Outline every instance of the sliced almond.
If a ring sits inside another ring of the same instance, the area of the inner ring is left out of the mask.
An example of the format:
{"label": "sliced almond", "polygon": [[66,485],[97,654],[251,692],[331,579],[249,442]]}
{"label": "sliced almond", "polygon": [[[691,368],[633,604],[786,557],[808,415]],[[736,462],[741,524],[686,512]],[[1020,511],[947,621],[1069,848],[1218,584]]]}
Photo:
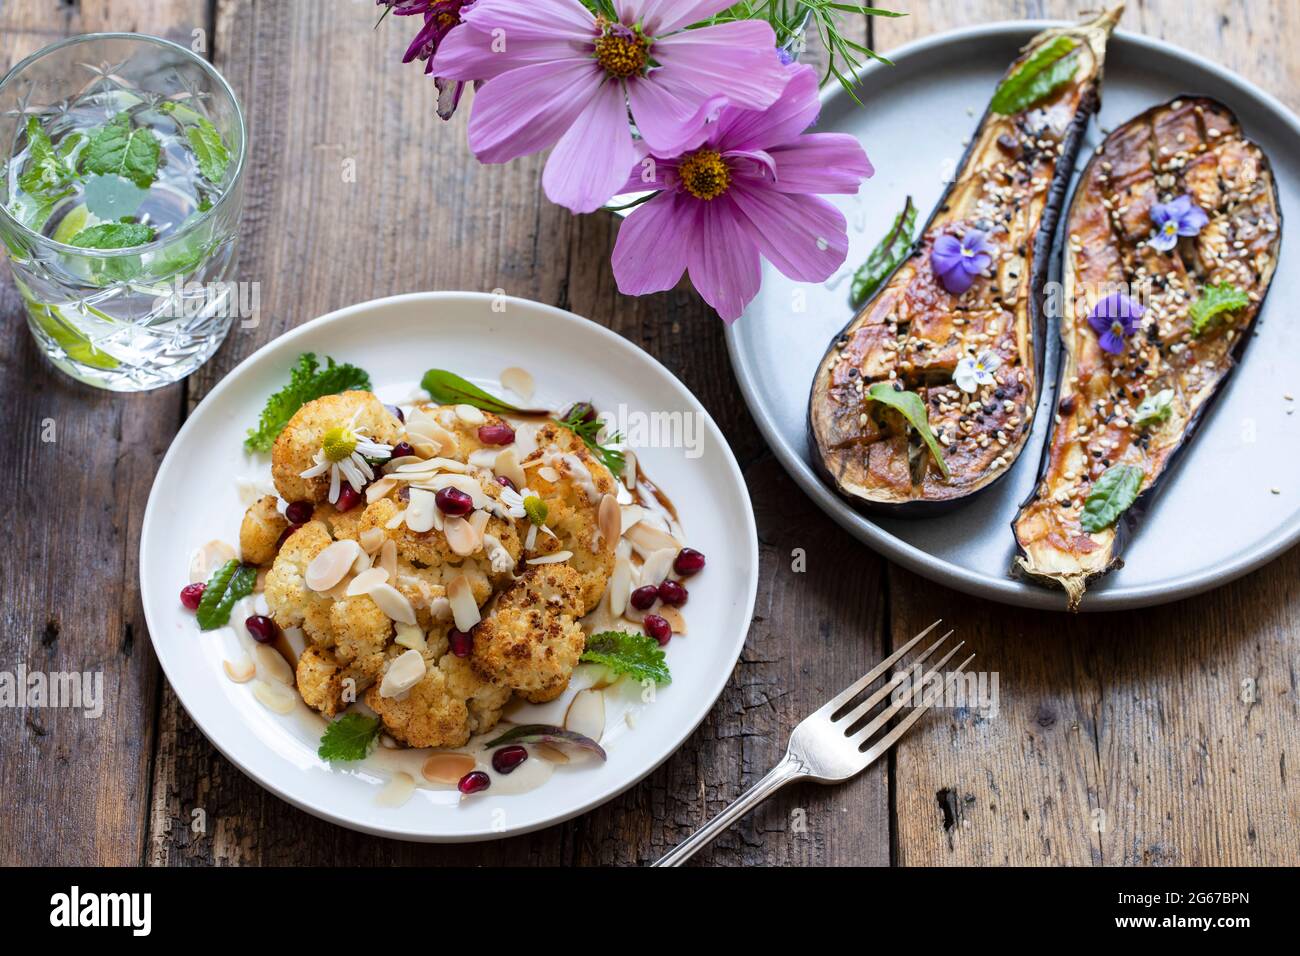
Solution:
{"label": "sliced almond", "polygon": [[615,496],[610,494],[605,494],[601,499],[598,511],[598,526],[600,530],[603,546],[608,549],[612,549],[622,535],[622,518],[621,511]]}
{"label": "sliced almond", "polygon": [[294,686],[294,674],[284,657],[276,650],[270,646],[258,644],[253,651],[258,673],[261,677],[289,687]]}
{"label": "sliced almond", "polygon": [[573,552],[566,550],[562,550],[526,560],[526,564],[531,565],[543,565],[561,563],[566,561],[573,557]]}
{"label": "sliced almond", "polygon": [[379,693],[381,697],[392,698],[409,690],[423,679],[426,672],[426,663],[422,654],[417,650],[412,649],[406,651],[393,660],[389,665],[380,684]]}
{"label": "sliced almond", "polygon": [[569,756],[559,749],[544,743],[531,744],[532,753],[538,757],[553,763],[562,764],[566,764],[570,762]]}
{"label": "sliced almond", "polygon": [[351,570],[358,556],[365,554],[354,540],[342,540],[331,543],[324,549],[308,564],[305,574],[305,582],[310,589],[318,593],[328,591],[337,585]]}
{"label": "sliced almond", "polygon": [[423,652],[427,647],[427,641],[423,630],[416,624],[408,624],[398,623],[395,627],[394,643],[410,649]]}
{"label": "sliced almond", "polygon": [[535,381],[532,375],[524,369],[517,367],[509,367],[500,373],[499,379],[503,387],[513,392],[525,401],[531,400],[535,392]]}
{"label": "sliced almond", "polygon": [[195,551],[191,558],[189,573],[189,579],[191,583],[205,583],[214,571],[237,556],[234,547],[223,541],[213,539]]}
{"label": "sliced almond", "polygon": [[452,472],[464,474],[469,469],[465,463],[451,458],[435,457],[398,467],[391,472],[395,477],[400,477],[425,473]]}
{"label": "sliced almond", "polygon": [[386,496],[390,493],[399,485],[395,478],[386,476],[379,479],[368,486],[365,491],[367,503],[372,503]]}
{"label": "sliced almond", "polygon": [[424,533],[433,529],[435,518],[436,502],[434,493],[424,489],[411,487],[405,522],[410,530],[417,533]]}
{"label": "sliced almond", "polygon": [[485,532],[490,516],[486,511],[478,510],[471,513],[466,519],[480,536]]}
{"label": "sliced almond", "polygon": [[430,613],[435,621],[444,621],[452,617],[452,611],[449,599],[444,595],[430,599],[428,606]]}
{"label": "sliced almond", "polygon": [[380,549],[387,538],[382,529],[375,527],[364,529],[358,536],[358,543],[367,554],[373,555]]}
{"label": "sliced almond", "polygon": [[634,490],[637,485],[637,479],[638,467],[636,454],[630,449],[624,448],[624,467],[622,475],[624,485],[630,490]]}
{"label": "sliced almond", "polygon": [[677,549],[671,548],[666,548],[652,552],[646,556],[640,569],[640,581],[642,585],[659,585],[668,577],[672,569],[674,561],[678,553]]}
{"label": "sliced almond", "polygon": [[408,599],[392,585],[385,583],[380,583],[373,586],[366,592],[384,614],[397,623],[406,624],[417,624],[415,613]]}
{"label": "sliced almond", "polygon": [[551,483],[555,483],[561,481],[561,475],[555,468],[548,465],[544,465],[537,469],[538,476],[544,480]]}
{"label": "sliced almond", "polygon": [[613,616],[618,617],[623,614],[628,605],[628,600],[631,592],[632,572],[630,561],[625,557],[618,557],[615,562],[609,585],[609,593],[610,609]]}
{"label": "sliced almond", "polygon": [[370,567],[358,574],[350,580],[345,591],[345,597],[353,597],[366,594],[374,587],[388,581],[389,577],[388,573],[385,569],[377,567]]}
{"label": "sliced almond", "polygon": [[457,629],[464,632],[470,631],[482,619],[468,578],[462,573],[451,581],[447,589],[447,598],[450,604],[454,621]]}
{"label": "sliced almond", "polygon": [[372,564],[372,558],[357,543],[357,553],[350,570],[350,574],[358,575],[367,570],[369,570]]}
{"label": "sliced almond", "polygon": [[269,682],[259,679],[252,682],[252,691],[257,700],[272,712],[283,715],[291,713],[295,708],[297,697],[295,692],[282,684]]}
{"label": "sliced almond", "polygon": [[466,424],[472,426],[479,426],[485,424],[487,420],[486,417],[481,410],[471,405],[465,404],[457,404],[454,409],[457,419]]}
{"label": "sliced almond", "polygon": [[498,453],[493,466],[493,470],[496,475],[507,478],[518,488],[523,488],[526,483],[526,477],[516,451],[513,447],[508,447]]}
{"label": "sliced almond", "polygon": [[387,572],[389,581],[395,580],[397,576],[397,556],[396,541],[387,538],[381,545],[376,562],[376,566],[381,568]]}
{"label": "sliced almond", "polygon": [[454,553],[463,557],[473,555],[483,548],[483,535],[468,521],[461,517],[447,517],[444,522],[444,532],[448,544]]}
{"label": "sliced almond", "polygon": [[621,517],[621,527],[623,531],[629,530],[650,513],[643,506],[636,504],[620,505]]}
{"label": "sliced almond", "polygon": [[402,509],[385,523],[385,528],[391,530],[399,528],[404,524],[406,517],[406,509]]}
{"label": "sliced almond", "polygon": [[603,691],[588,688],[578,692],[569,706],[565,716],[564,725],[566,729],[588,737],[594,741],[599,742],[605,726],[605,701]]}
{"label": "sliced almond", "polygon": [[656,551],[670,548],[680,552],[682,545],[679,541],[666,531],[643,520],[625,531],[624,536],[644,558]]}
{"label": "sliced almond", "polygon": [[680,635],[687,635],[687,626],[683,615],[679,608],[674,607],[667,605],[661,605],[656,611],[671,627],[672,633]]}
{"label": "sliced almond", "polygon": [[475,758],[468,754],[453,752],[435,753],[426,759],[421,769],[422,776],[430,782],[454,785],[466,774],[475,769],[476,763]]}
{"label": "sliced almond", "polygon": [[223,669],[230,680],[236,683],[244,683],[252,679],[256,673],[256,666],[250,657],[244,656],[239,661],[233,662],[223,659]]}

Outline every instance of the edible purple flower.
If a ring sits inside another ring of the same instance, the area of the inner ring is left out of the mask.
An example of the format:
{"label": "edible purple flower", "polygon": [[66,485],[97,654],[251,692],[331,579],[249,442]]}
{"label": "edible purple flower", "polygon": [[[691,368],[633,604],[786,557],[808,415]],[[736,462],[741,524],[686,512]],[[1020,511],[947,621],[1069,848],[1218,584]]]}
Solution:
{"label": "edible purple flower", "polygon": [[976,229],[968,229],[961,239],[949,234],[940,235],[935,241],[931,255],[932,269],[945,289],[951,294],[959,295],[967,291],[973,283],[975,277],[988,268],[992,260],[986,232]]}
{"label": "edible purple flower", "polygon": [[1157,203],[1152,206],[1150,216],[1156,227],[1155,235],[1148,241],[1150,246],[1162,252],[1168,252],[1174,248],[1179,237],[1195,237],[1208,222],[1208,215],[1193,202],[1190,194],[1184,194],[1167,203]]}
{"label": "edible purple flower", "polygon": [[1122,354],[1125,349],[1125,339],[1136,331],[1146,308],[1123,293],[1115,292],[1107,295],[1098,301],[1089,315],[1088,322],[1098,334],[1100,348],[1111,354]]}

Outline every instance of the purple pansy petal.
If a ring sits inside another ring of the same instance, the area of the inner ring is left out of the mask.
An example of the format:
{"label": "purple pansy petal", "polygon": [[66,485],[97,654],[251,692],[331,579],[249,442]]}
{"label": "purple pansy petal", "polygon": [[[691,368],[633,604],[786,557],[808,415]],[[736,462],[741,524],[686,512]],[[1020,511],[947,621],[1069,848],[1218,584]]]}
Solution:
{"label": "purple pansy petal", "polygon": [[688,196],[678,193],[663,193],[631,212],[621,225],[611,259],[614,275],[620,292],[629,295],[639,295],[671,289],[679,282],[687,267],[691,238],[699,205]]}
{"label": "purple pansy petal", "polygon": [[734,322],[757,293],[761,279],[760,256],[753,238],[738,222],[735,209],[725,196],[711,202],[697,204],[698,227],[692,233],[688,270],[694,287],[727,324]]}
{"label": "purple pansy petal", "polygon": [[950,271],[939,275],[940,281],[943,288],[952,295],[960,295],[968,291],[973,284],[975,276],[961,268],[957,267]]}
{"label": "purple pansy petal", "polygon": [[774,188],[781,192],[825,194],[829,193],[856,194],[863,179],[872,177],[874,169],[860,143],[849,134],[829,133],[803,135],[792,143],[771,149],[769,153],[776,165]]}
{"label": "purple pansy petal", "polygon": [[1158,230],[1154,236],[1148,240],[1148,245],[1160,252],[1167,252],[1173,249],[1177,243],[1177,234],[1167,234],[1162,230]]}
{"label": "purple pansy petal", "polygon": [[624,93],[621,84],[607,80],[560,139],[546,164],[543,176],[543,186],[548,199],[577,213],[593,212],[617,193],[636,154],[628,125]]}
{"label": "purple pansy petal", "polygon": [[931,262],[933,271],[939,276],[959,269],[963,257],[961,243],[956,237],[949,234],[941,234],[934,242],[931,254]]}
{"label": "purple pansy petal", "polygon": [[1108,330],[1100,335],[1098,342],[1101,349],[1112,354],[1119,354],[1123,352],[1125,348],[1125,343],[1123,338]]}
{"label": "purple pansy petal", "polygon": [[818,282],[826,280],[844,260],[849,246],[844,215],[828,202],[812,195],[790,195],[763,188],[749,188],[740,184],[727,193],[753,228],[749,230],[762,254],[786,277],[799,281]]}
{"label": "purple pansy petal", "polygon": [[1179,235],[1184,236],[1196,236],[1209,220],[1208,215],[1198,206],[1191,206],[1187,212],[1180,218]]}
{"label": "purple pansy petal", "polygon": [[820,109],[817,73],[807,64],[784,68],[789,79],[786,88],[776,104],[765,111],[737,109],[727,110],[717,123],[717,131],[710,139],[733,148],[753,148],[764,149],[794,141],[814,122]]}
{"label": "purple pansy petal", "polygon": [[717,94],[725,95],[733,105],[752,110],[767,109],[780,97],[788,81],[788,74],[774,52],[775,36],[769,23],[753,20],[744,20],[689,30],[655,40],[652,53],[659,66],[648,78],[657,81],[671,81],[679,86],[694,85],[702,92],[701,100]]}
{"label": "purple pansy petal", "polygon": [[981,252],[971,256],[962,255],[960,262],[961,268],[973,277],[974,277],[985,271],[990,266],[992,261],[991,256],[987,253]]}
{"label": "purple pansy petal", "polygon": [[469,144],[478,159],[486,163],[500,163],[553,146],[594,98],[605,81],[605,74],[593,61],[580,59],[536,64],[509,71],[485,84],[476,95],[469,127]]}

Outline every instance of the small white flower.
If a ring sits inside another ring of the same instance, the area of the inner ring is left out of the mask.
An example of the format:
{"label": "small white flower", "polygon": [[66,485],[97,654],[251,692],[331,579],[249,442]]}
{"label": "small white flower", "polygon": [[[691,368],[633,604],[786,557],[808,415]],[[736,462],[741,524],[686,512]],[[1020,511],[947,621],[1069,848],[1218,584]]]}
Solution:
{"label": "small white flower", "polygon": [[953,374],[953,381],[964,393],[975,393],[979,387],[996,384],[992,373],[1001,365],[1000,355],[992,351],[985,351],[976,358],[964,357],[958,362]]}
{"label": "small white flower", "polygon": [[314,465],[300,474],[301,478],[313,478],[329,472],[330,482],[328,500],[332,505],[338,502],[343,479],[359,494],[368,482],[376,477],[368,459],[386,459],[391,457],[392,446],[373,441],[365,433],[365,429],[356,424],[362,409],[358,409],[346,425],[330,429],[323,435],[321,447],[313,457]]}
{"label": "small white flower", "polygon": [[507,486],[502,486],[500,498],[505,505],[510,516],[514,518],[524,518],[527,514],[524,504],[525,498],[536,494],[526,487],[518,491]]}

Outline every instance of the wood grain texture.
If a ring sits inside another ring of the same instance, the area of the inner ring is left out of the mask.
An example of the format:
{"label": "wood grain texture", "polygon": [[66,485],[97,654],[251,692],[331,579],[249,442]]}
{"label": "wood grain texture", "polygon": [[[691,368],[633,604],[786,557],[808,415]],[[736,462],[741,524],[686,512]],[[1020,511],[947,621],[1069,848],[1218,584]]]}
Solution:
{"label": "wood grain texture", "polygon": [[[0,709],[0,792],[10,795],[0,816],[0,864],[27,862],[108,865],[140,862],[144,839],[158,674],[139,604],[137,564],[139,526],[154,471],[179,423],[180,387],[124,398],[74,383],[45,363],[26,327],[25,312],[5,266],[0,283],[0,402],[10,443],[9,461],[0,472],[0,496],[22,520],[0,554],[0,671],[85,672],[103,679],[103,713],[91,719],[78,709]],[[21,58],[65,36],[106,29],[140,29],[189,43],[194,28],[207,28],[204,0],[123,0],[72,4],[6,0],[0,3],[0,76]]]}
{"label": "wood grain texture", "polygon": [[[1300,796],[1286,772],[1300,754],[1295,669],[1298,551],[1292,551],[1258,573],[1200,598],[1145,612],[1074,616],[1014,610],[971,599],[891,567],[892,637],[897,642],[939,614],[979,651],[975,667],[1000,674],[1001,711],[985,720],[961,709],[930,715],[928,729],[905,740],[895,757],[896,863],[909,864],[1295,865]],[[1163,38],[1216,59],[1294,105],[1300,101],[1300,76],[1287,39],[1300,27],[1295,3],[1220,5],[1184,2],[1130,3],[1122,27]],[[1077,3],[985,1],[910,5],[911,17],[880,23],[876,37],[884,50],[931,32],[998,19],[1077,16]]]}

